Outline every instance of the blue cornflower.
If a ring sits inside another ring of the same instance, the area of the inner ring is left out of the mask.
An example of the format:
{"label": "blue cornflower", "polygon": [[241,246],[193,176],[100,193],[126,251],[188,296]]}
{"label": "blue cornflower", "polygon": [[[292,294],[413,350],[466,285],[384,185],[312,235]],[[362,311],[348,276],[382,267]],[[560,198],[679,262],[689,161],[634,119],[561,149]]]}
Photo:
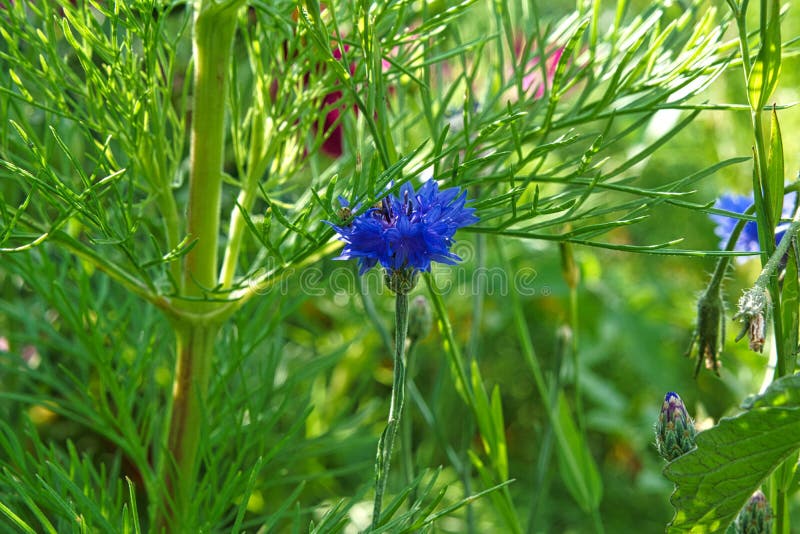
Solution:
{"label": "blue cornflower", "polygon": [[[718,209],[739,213],[744,213],[748,207],[754,203],[753,196],[725,193],[715,202],[714,207]],[[760,252],[757,225],[755,221],[750,221],[745,224],[734,250],[744,252]],[[711,214],[710,218],[716,223],[715,233],[720,239],[720,248],[724,248],[739,219],[721,215]],[[784,196],[781,218],[786,219],[792,217],[797,197],[795,193]],[[778,243],[789,225],[781,222],[776,228],[775,236]]]}
{"label": "blue cornflower", "polygon": [[[338,233],[340,239],[346,243],[338,260],[358,258],[361,275],[379,263],[385,268],[389,277],[399,273],[410,279],[420,272],[430,271],[431,261],[454,265],[460,258],[450,251],[455,233],[459,228],[475,223],[479,219],[474,214],[475,208],[465,207],[467,193],[456,187],[440,191],[435,180],[426,181],[416,192],[411,184],[405,182],[397,195],[389,195],[382,200],[379,207],[373,207],[350,221],[346,217],[341,225],[330,224]],[[343,208],[349,210],[349,205],[345,199],[340,198]]]}

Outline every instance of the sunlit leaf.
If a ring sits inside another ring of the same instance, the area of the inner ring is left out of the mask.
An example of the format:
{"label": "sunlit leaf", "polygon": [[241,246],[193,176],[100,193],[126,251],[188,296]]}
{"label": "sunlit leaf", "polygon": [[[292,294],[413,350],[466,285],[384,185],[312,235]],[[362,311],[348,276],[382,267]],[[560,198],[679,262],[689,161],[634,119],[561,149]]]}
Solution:
{"label": "sunlit leaf", "polygon": [[767,476],[800,447],[800,376],[787,376],[773,383],[764,394],[750,399],[745,405],[746,411],[734,417],[724,418],[715,426],[698,434],[696,438],[697,448],[680,457],[666,466],[664,474],[677,486],[670,500],[675,508],[675,515],[667,531],[671,533],[689,532],[695,534],[719,532],[727,527],[750,496],[763,482]]}
{"label": "sunlit leaf", "polygon": [[772,0],[771,5],[771,16],[766,29],[766,34],[762,34],[762,44],[755,61],[752,65],[748,77],[748,96],[751,107],[754,111],[760,111],[768,101],[777,84],[781,66],[781,41],[780,18],[780,0]]}
{"label": "sunlit leaf", "polygon": [[563,480],[573,497],[582,509],[587,512],[597,508],[601,500],[603,487],[599,472],[587,444],[585,437],[578,429],[570,412],[567,400],[562,391],[559,396],[558,413],[558,424],[560,428],[559,445],[556,449]]}
{"label": "sunlit leaf", "polygon": [[784,161],[783,146],[781,132],[776,111],[773,109],[771,115],[771,131],[770,142],[767,165],[767,176],[764,182],[765,190],[765,197],[768,203],[770,209],[769,214],[769,220],[776,226],[781,215],[784,200],[783,196],[784,180]]}

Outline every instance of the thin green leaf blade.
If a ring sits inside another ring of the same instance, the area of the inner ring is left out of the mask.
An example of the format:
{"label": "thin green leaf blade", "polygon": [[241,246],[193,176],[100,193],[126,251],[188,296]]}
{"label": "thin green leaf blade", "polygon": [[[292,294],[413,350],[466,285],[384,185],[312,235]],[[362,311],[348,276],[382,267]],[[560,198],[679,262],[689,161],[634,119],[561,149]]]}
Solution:
{"label": "thin green leaf blade", "polygon": [[35,530],[26,523],[9,508],[0,501],[0,512],[7,517],[10,521],[24,532],[30,534],[35,534]]}
{"label": "thin green leaf blade", "polygon": [[753,492],[759,488],[765,478],[800,447],[800,376],[787,376],[773,383],[765,393],[748,401],[742,414],[721,420],[718,425],[697,435],[696,448],[667,465],[664,471],[666,477],[677,486],[670,500],[675,510],[675,515],[668,528],[668,533],[707,533],[723,531],[731,522]]}
{"label": "thin green leaf blade", "polygon": [[780,72],[781,62],[780,4],[778,0],[773,0],[770,19],[766,32],[762,37],[762,45],[755,61],[752,65],[748,77],[748,98],[753,111],[759,112],[769,99],[777,84]]}
{"label": "thin green leaf blade", "polygon": [[[602,497],[602,481],[597,467],[591,455],[583,434],[579,431],[570,412],[567,400],[562,391],[559,395],[558,412],[558,423],[560,432],[563,436],[557,448],[559,462],[564,468],[559,470],[562,474],[562,479],[575,500],[584,511],[589,512],[597,508]],[[569,466],[573,466],[577,468],[570,469]]]}
{"label": "thin green leaf blade", "polygon": [[769,205],[770,213],[770,220],[776,225],[781,215],[783,203],[784,163],[784,158],[781,132],[776,111],[773,109],[771,115],[771,128],[770,143],[768,155],[767,172],[767,178],[765,182],[765,196]]}
{"label": "thin green leaf blade", "polygon": [[141,528],[139,520],[137,504],[136,497],[135,485],[130,478],[126,477],[126,481],[128,486],[129,494],[131,515],[133,524],[133,530],[134,534],[141,534]]}
{"label": "thin green leaf blade", "polygon": [[509,473],[507,450],[507,446],[505,438],[505,425],[502,407],[502,401],[499,388],[496,384],[492,391],[491,400],[491,408],[492,422],[494,426],[495,445],[494,456],[493,460],[499,475],[501,479],[508,479]]}

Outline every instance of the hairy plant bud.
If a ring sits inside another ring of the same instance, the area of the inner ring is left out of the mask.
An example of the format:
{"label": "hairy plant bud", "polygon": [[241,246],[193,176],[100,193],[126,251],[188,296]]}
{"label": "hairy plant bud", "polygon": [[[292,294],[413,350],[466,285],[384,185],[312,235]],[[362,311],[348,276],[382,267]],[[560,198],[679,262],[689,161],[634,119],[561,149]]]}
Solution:
{"label": "hairy plant bud", "polygon": [[692,418],[688,415],[683,402],[679,395],[673,392],[668,392],[665,396],[656,425],[656,446],[660,455],[668,461],[672,461],[695,447],[695,440],[696,430]]}
{"label": "hairy plant bud", "polygon": [[396,294],[401,294],[406,295],[412,291],[416,286],[419,278],[419,272],[410,268],[402,268],[389,271],[386,272],[384,278],[386,285],[390,290]]}
{"label": "hairy plant bud", "polygon": [[707,290],[699,299],[697,306],[697,326],[687,355],[690,355],[695,342],[698,346],[698,359],[695,371],[696,377],[703,363],[706,368],[718,374],[721,363],[718,356],[724,341],[724,305],[718,289],[714,291]]}
{"label": "hairy plant bud", "polygon": [[742,330],[735,340],[739,341],[744,335],[748,336],[750,349],[757,352],[762,352],[765,343],[766,331],[766,319],[768,311],[768,298],[765,289],[758,286],[756,286],[744,292],[738,303],[738,311],[734,318],[740,320],[743,324]]}
{"label": "hairy plant bud", "polygon": [[759,489],[751,497],[739,513],[734,523],[734,529],[737,534],[768,534],[772,532],[771,526],[773,517],[773,512],[763,492]]}

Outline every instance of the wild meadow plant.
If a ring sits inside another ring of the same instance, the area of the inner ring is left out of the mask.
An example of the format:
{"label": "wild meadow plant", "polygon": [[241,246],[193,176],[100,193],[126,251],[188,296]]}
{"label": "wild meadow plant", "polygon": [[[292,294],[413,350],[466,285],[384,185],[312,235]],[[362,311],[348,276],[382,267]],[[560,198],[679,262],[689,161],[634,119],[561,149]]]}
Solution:
{"label": "wild meadow plant", "polygon": [[[783,212],[785,169],[778,115],[786,106],[771,103],[783,56],[794,54],[795,40],[781,41],[781,5],[730,0],[727,10],[700,2],[578,2],[571,7],[516,0],[318,2],[221,0],[112,2],[0,0],[0,278],[3,282],[0,321],[0,525],[11,532],[533,532],[574,529],[603,532],[611,509],[597,440],[621,431],[591,432],[586,391],[597,392],[580,326],[585,250],[609,252],[618,263],[643,254],[720,258],[714,276],[698,305],[698,364],[719,372],[725,319],[722,284],[743,227],[755,219],[763,272],[738,312],[751,339],[775,356],[775,381],[746,403],[744,413],[697,433],[678,394],[667,394],[658,443],[667,456],[666,477],[676,484],[671,532],[719,532],[735,522],[748,532],[764,531],[773,515],[777,532],[789,532],[789,501],[797,486],[800,384],[794,375],[798,339],[798,217]],[[751,113],[754,154],[700,163],[688,172],[653,185],[641,171],[704,112],[743,110]],[[636,240],[627,232],[664,207],[738,218],[724,251],[680,248],[681,234],[666,241]],[[557,254],[564,313],[554,329],[555,357],[541,357],[542,320],[530,314],[531,299],[550,296],[533,266],[543,254]],[[754,208],[742,212],[696,198],[696,190],[722,172],[752,173]],[[708,104],[707,90],[727,72],[743,70],[748,104]],[[515,434],[507,406],[525,383],[537,424],[528,439]],[[517,366],[505,379],[483,375],[494,357],[511,349]],[[548,509],[551,490],[570,496],[568,514]],[[395,295],[395,335],[385,328],[387,293]],[[503,336],[485,336],[500,312]],[[531,448],[530,461],[519,462],[508,452]],[[439,337],[425,339],[433,321]]]}

